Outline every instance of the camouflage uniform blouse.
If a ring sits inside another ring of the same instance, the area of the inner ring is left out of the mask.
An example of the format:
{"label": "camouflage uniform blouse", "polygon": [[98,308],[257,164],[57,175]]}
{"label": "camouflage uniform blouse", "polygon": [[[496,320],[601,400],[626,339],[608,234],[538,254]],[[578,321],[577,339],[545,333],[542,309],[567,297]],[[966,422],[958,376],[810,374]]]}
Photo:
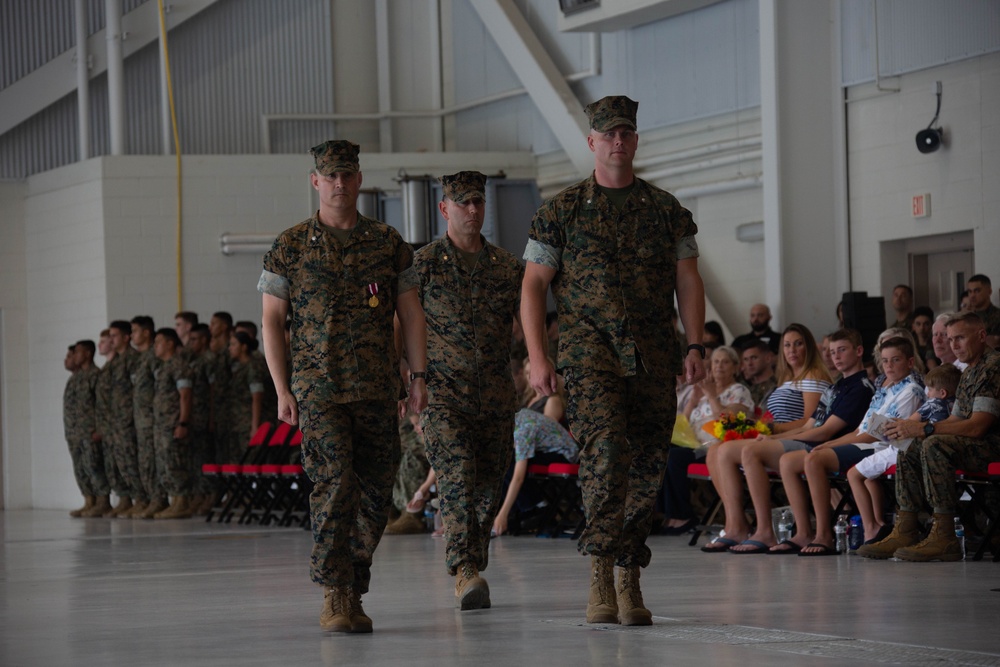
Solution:
{"label": "camouflage uniform blouse", "polygon": [[191,373],[192,401],[190,421],[192,430],[199,433],[206,431],[208,427],[211,410],[211,391],[210,378],[213,372],[213,365],[215,361],[214,355],[208,351],[204,351],[200,354],[191,356],[189,360],[189,366]]}
{"label": "camouflage uniform blouse", "polygon": [[475,415],[486,409],[512,412],[517,408],[514,386],[510,370],[510,345],[513,320],[519,308],[523,268],[514,254],[485,242],[474,270],[470,271],[449,238],[446,236],[420,249],[414,257],[414,266],[420,280],[420,296],[427,322],[427,347],[429,403],[449,406]]}
{"label": "camouflage uniform blouse", "polygon": [[154,424],[157,431],[172,431],[179,421],[181,405],[180,388],[192,388],[192,372],[189,365],[189,358],[176,352],[173,357],[159,365],[155,372]]}
{"label": "camouflage uniform blouse", "polygon": [[126,439],[134,439],[135,435],[134,408],[134,390],[132,380],[136,373],[140,363],[140,354],[133,348],[127,346],[124,352],[116,355],[110,363],[110,390],[109,403],[110,425],[112,432]]}
{"label": "camouflage uniform blouse", "polygon": [[67,383],[64,394],[64,425],[66,440],[75,441],[84,439],[89,442],[92,435],[97,428],[95,410],[97,386],[100,370],[96,367],[92,366],[73,373]]}
{"label": "camouflage uniform blouse", "polygon": [[346,243],[342,245],[314,216],[282,233],[264,258],[258,290],[290,302],[292,362],[291,387],[298,400],[318,400],[342,403],[366,400],[397,400],[402,389],[393,334],[393,320],[397,295],[416,287],[416,277],[412,268],[413,250],[393,228],[359,214],[358,221]]}
{"label": "camouflage uniform blouse", "polygon": [[672,322],[677,260],[699,256],[694,237],[698,230],[689,211],[681,206],[672,195],[638,178],[620,212],[600,190],[593,175],[588,179],[570,187],[543,204],[533,219],[524,259],[557,270],[551,285],[559,313],[559,368],[573,367],[628,376],[636,374],[639,358],[648,373],[658,377],[672,377],[680,371],[682,361],[677,355],[678,337]]}
{"label": "camouflage uniform blouse", "polygon": [[154,396],[155,374],[162,362],[155,355],[154,351],[151,347],[143,352],[138,352],[139,358],[131,377],[133,388],[133,403],[135,423],[137,428],[152,428],[154,421]]}
{"label": "camouflage uniform blouse", "polygon": [[969,419],[973,412],[982,412],[990,414],[998,418],[984,437],[995,442],[1000,442],[1000,353],[987,347],[979,362],[969,367],[962,373],[951,415],[961,419]]}

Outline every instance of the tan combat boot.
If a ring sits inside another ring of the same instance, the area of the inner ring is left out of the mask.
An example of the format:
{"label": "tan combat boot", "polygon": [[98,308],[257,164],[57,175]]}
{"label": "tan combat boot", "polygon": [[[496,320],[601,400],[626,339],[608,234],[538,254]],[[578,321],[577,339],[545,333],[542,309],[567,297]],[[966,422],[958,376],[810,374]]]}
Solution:
{"label": "tan combat boot", "polygon": [[644,607],[642,595],[639,584],[640,570],[638,566],[619,568],[619,575],[617,593],[618,615],[619,620],[622,625],[652,625],[652,613]]}
{"label": "tan combat boot", "polygon": [[189,505],[188,500],[186,496],[175,496],[168,508],[158,513],[154,514],[154,519],[183,519],[190,518],[192,515]]}
{"label": "tan combat boot", "polygon": [[456,578],[456,605],[462,610],[486,609],[491,607],[489,587],[485,579],[479,576],[477,567],[468,563],[463,563],[459,568]]}
{"label": "tan combat boot", "polygon": [[586,614],[586,623],[618,623],[618,608],[614,584],[614,559],[609,556],[591,556],[591,563],[592,567],[590,591]]}
{"label": "tan combat boot", "polygon": [[69,515],[73,518],[79,518],[84,516],[84,513],[93,508],[95,501],[95,496],[87,495],[83,506],[70,512]]}
{"label": "tan combat boot", "polygon": [[320,625],[323,630],[334,632],[350,632],[352,628],[350,614],[350,600],[345,589],[334,587],[326,587],[324,591],[324,603],[320,618]]}
{"label": "tan combat boot", "polygon": [[963,556],[961,546],[954,529],[954,514],[935,514],[931,531],[925,539],[917,544],[899,549],[895,552],[895,557],[902,560],[917,562],[942,561],[950,562],[962,560]]}
{"label": "tan combat boot", "polygon": [[906,512],[902,511],[897,514],[895,525],[889,536],[877,543],[858,547],[857,554],[868,558],[879,559],[887,559],[892,557],[898,549],[916,544],[921,539],[921,529],[915,512]]}
{"label": "tan combat boot", "polygon": [[118,504],[113,508],[103,514],[103,516],[110,517],[116,517],[126,512],[132,508],[132,501],[130,497],[124,496],[119,499]]}
{"label": "tan combat boot", "polygon": [[198,516],[207,516],[215,505],[216,494],[213,493],[203,496],[203,501],[194,513]]}
{"label": "tan combat boot", "polygon": [[158,499],[151,500],[143,514],[142,514],[140,518],[154,520],[155,515],[167,509],[169,505],[164,498],[156,498]]}
{"label": "tan combat boot", "polygon": [[148,508],[148,503],[138,499],[133,505],[133,507],[128,511],[119,516],[121,518],[138,519],[142,518],[142,516]]}
{"label": "tan combat boot", "polygon": [[91,518],[104,516],[112,510],[109,497],[105,495],[96,497],[93,507],[82,514],[82,516]]}
{"label": "tan combat boot", "polygon": [[361,594],[357,592],[352,588],[348,593],[350,625],[350,632],[355,633],[373,633],[373,623],[371,618],[365,613],[361,603]]}
{"label": "tan combat boot", "polygon": [[418,515],[405,510],[398,519],[387,525],[385,532],[386,535],[418,534],[426,532],[426,524]]}

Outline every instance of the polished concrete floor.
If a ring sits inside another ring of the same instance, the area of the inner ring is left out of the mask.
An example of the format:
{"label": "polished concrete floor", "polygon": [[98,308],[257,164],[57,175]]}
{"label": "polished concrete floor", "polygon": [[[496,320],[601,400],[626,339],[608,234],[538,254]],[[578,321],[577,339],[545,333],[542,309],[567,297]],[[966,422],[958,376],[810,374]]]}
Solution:
{"label": "polished concrete floor", "polygon": [[507,536],[494,541],[487,576],[492,588],[493,609],[461,613],[453,608],[453,580],[444,573],[442,540],[423,535],[386,537],[376,554],[372,589],[364,604],[375,623],[374,635],[331,635],[318,629],[321,592],[308,579],[309,534],[298,529],[223,527],[195,520],[166,522],[71,519],[62,511],[0,511],[0,666],[117,665],[516,665],[806,665],[923,664],[1000,665],[1000,563],[978,562],[920,564],[870,561],[852,556],[810,558],[702,553],[677,537],[650,537],[654,560],[641,579],[646,603],[655,615],[652,627],[587,626],[583,622],[589,567],[570,540]]}

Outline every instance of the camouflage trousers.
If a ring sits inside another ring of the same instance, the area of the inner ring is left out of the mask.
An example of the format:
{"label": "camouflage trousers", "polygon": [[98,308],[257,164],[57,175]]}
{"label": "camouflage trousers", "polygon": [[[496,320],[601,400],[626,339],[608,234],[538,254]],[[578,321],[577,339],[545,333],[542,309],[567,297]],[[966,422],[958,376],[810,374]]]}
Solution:
{"label": "camouflage trousers", "polygon": [[134,429],[126,429],[121,431],[117,431],[112,434],[110,443],[114,458],[116,468],[120,477],[123,493],[134,501],[145,503],[150,500],[142,484],[139,472],[138,451]]}
{"label": "camouflage trousers", "polygon": [[400,445],[397,427],[396,400],[383,401],[362,401],[343,404],[328,402],[299,402],[299,422],[303,437],[302,449],[304,470],[314,485],[310,498],[311,523],[314,542],[310,566],[311,579],[322,586],[350,586],[363,595],[369,589],[372,558],[387,524],[392,488],[400,458]]}
{"label": "camouflage trousers", "polygon": [[426,455],[424,441],[421,435],[415,431],[408,421],[404,419],[399,428],[401,447],[401,456],[399,468],[393,488],[392,497],[392,504],[395,509],[402,513],[415,493],[426,479],[430,466]]}
{"label": "camouflage trousers", "polygon": [[455,575],[463,563],[473,564],[480,570],[486,570],[492,525],[502,500],[501,493],[502,482],[513,455],[514,414],[510,412],[491,411],[473,415],[448,407],[436,405],[427,407],[421,417],[428,459],[436,473],[446,544],[446,565],[450,574]]}
{"label": "camouflage trousers", "polygon": [[212,494],[215,490],[214,480],[202,475],[202,465],[215,462],[215,448],[214,443],[209,434],[205,429],[192,428],[189,438],[191,445],[191,492],[197,494]]}
{"label": "camouflage trousers", "polygon": [[933,435],[924,439],[915,439],[908,448],[897,455],[897,474],[895,483],[897,502],[901,511],[918,512],[927,508],[935,513],[950,514],[958,511],[958,494],[954,476],[957,469],[972,472],[985,472],[990,462],[1000,460],[1000,437],[973,438],[953,435]]}
{"label": "camouflage trousers", "polygon": [[114,453],[114,449],[111,443],[110,436],[105,436],[98,444],[100,451],[100,455],[109,489],[119,497],[128,496],[129,493],[116,464]]}
{"label": "camouflage trousers", "polygon": [[173,427],[156,427],[154,434],[156,469],[159,475],[158,486],[166,495],[175,496],[185,496],[191,494],[191,444],[189,438],[177,439],[173,436]]}
{"label": "camouflage trousers", "polygon": [[580,478],[587,525],[577,546],[583,555],[614,556],[617,566],[648,566],[652,554],[645,543],[651,529],[653,508],[663,478],[676,410],[676,392],[673,378],[654,378],[641,370],[637,376],[621,377],[613,374],[573,368],[563,369],[568,398],[567,411],[571,431],[581,445],[580,460]]}
{"label": "camouflage trousers", "polygon": [[161,482],[162,472],[158,467],[155,437],[152,422],[148,425],[136,425],[136,441],[138,461],[138,470],[141,483],[145,494],[152,499],[161,499],[166,495]]}
{"label": "camouflage trousers", "polygon": [[108,495],[109,490],[100,455],[99,443],[93,443],[90,434],[69,438],[67,441],[73,465],[74,476],[81,492],[85,496],[99,496]]}

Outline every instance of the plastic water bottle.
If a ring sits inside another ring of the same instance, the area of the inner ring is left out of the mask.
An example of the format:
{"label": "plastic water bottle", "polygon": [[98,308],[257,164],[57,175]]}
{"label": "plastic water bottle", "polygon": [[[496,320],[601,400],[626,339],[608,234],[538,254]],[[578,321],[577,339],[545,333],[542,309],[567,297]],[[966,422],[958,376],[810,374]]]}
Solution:
{"label": "plastic water bottle", "polygon": [[848,534],[848,545],[850,550],[855,551],[864,543],[864,526],[860,515],[855,515],[850,518]]}
{"label": "plastic water bottle", "polygon": [[431,507],[430,503],[427,503],[424,508],[423,515],[427,531],[429,532],[434,530],[435,518],[435,510]]}
{"label": "plastic water bottle", "polygon": [[846,554],[848,549],[847,536],[848,524],[846,516],[842,514],[838,516],[838,518],[834,528],[835,538],[835,548],[838,553]]}
{"label": "plastic water bottle", "polygon": [[791,539],[792,535],[792,527],[794,520],[794,518],[790,510],[786,509],[781,512],[778,524],[778,533],[777,538],[779,543]]}
{"label": "plastic water bottle", "polygon": [[964,527],[961,522],[960,517],[956,515],[954,521],[955,534],[959,542],[961,553],[961,560],[965,560],[966,556]]}

